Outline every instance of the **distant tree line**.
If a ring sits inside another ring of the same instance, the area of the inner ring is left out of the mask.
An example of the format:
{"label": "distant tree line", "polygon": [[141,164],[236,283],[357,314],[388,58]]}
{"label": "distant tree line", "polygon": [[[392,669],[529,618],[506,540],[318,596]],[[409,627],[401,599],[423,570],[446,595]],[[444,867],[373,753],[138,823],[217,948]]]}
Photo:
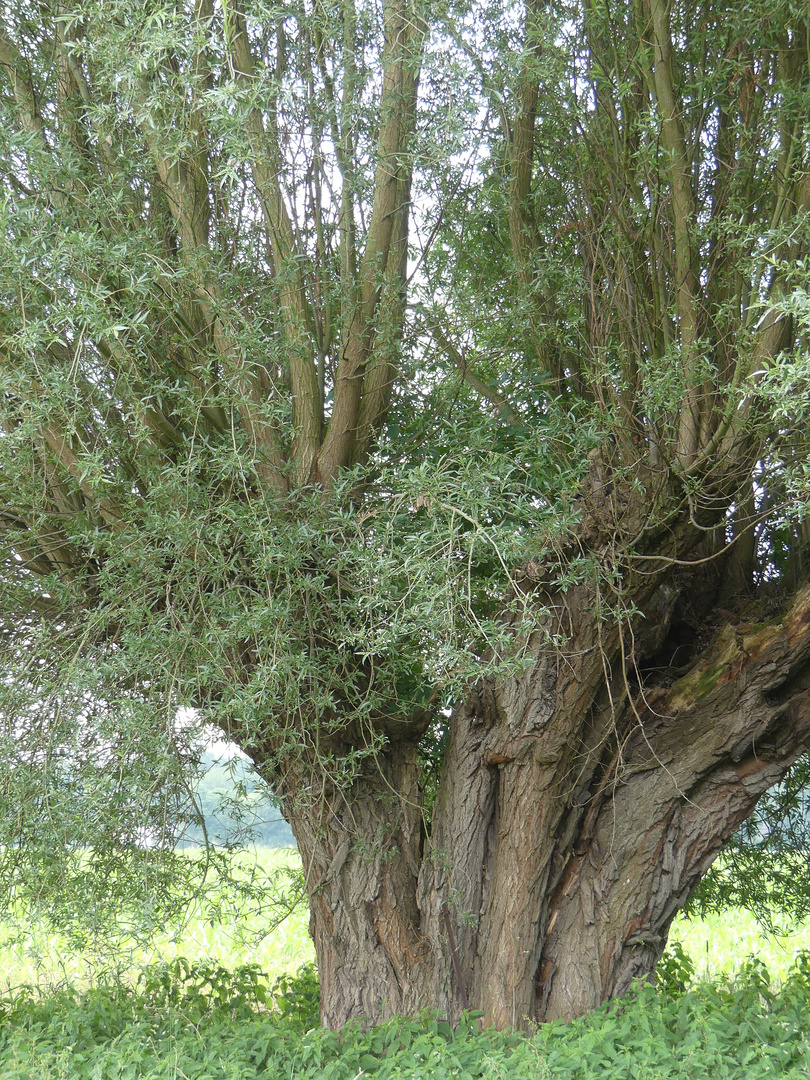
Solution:
{"label": "distant tree line", "polygon": [[194,787],[196,810],[204,818],[205,828],[201,823],[192,821],[186,824],[179,842],[181,847],[195,847],[207,842],[218,847],[233,843],[256,844],[274,848],[294,846],[295,842],[292,832],[267,786],[257,775],[248,760],[242,757],[222,758],[208,751],[202,758],[199,778]]}

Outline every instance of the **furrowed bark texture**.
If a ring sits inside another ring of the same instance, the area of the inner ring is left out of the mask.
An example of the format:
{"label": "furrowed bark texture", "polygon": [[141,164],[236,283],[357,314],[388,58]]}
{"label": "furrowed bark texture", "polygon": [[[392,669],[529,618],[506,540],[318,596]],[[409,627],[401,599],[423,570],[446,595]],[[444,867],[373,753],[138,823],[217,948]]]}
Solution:
{"label": "furrowed bark texture", "polygon": [[293,819],[310,887],[312,930],[321,973],[323,1022],[334,1029],[357,1017],[372,1020],[433,1007],[457,1019],[465,1007],[483,1010],[483,1023],[502,1028],[561,1018],[572,1018],[630,990],[633,980],[650,976],[666,942],[670,924],[730,835],[810,742],[810,587],[801,591],[782,615],[757,624],[727,624],[672,685],[622,691],[620,634],[599,624],[586,588],[566,594],[567,646],[539,651],[529,671],[500,685],[482,685],[456,710],[429,838],[423,833],[414,746],[398,744],[375,763],[352,791]]}
{"label": "furrowed bark texture", "polygon": [[432,998],[431,967],[425,963],[427,949],[419,931],[420,915],[417,903],[417,883],[422,842],[416,751],[414,746],[396,747],[370,765],[349,796],[325,796],[306,810],[289,815],[303,861],[310,903],[310,928],[316,951],[321,986],[322,1018],[326,1026],[338,1029],[350,1020],[361,1018],[380,1020],[396,1015],[414,1015]]}
{"label": "furrowed bark texture", "polygon": [[572,1017],[630,989],[633,979],[648,975],[663,949],[670,924],[734,829],[750,814],[758,798],[777,781],[807,743],[810,724],[810,593],[806,588],[785,616],[760,626],[727,626],[693,670],[669,688],[654,690],[625,708],[627,739],[610,768],[610,799],[605,799],[590,822],[586,812],[550,900],[539,978],[538,1019]]}

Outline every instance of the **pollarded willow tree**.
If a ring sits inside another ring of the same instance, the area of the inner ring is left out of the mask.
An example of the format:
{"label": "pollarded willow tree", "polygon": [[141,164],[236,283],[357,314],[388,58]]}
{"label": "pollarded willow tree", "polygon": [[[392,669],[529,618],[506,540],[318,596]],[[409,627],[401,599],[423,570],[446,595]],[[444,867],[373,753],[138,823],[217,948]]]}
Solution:
{"label": "pollarded willow tree", "polygon": [[802,6],[622,0],[615,5],[338,0],[83,1],[72,5],[4,4],[0,48],[2,203],[2,455],[3,801],[2,879],[10,891],[77,888],[88,906],[109,882],[164,872],[158,854],[188,809],[183,768],[195,757],[185,706],[240,744],[281,797],[303,858],[326,1025],[435,1007],[455,1017],[468,1006],[499,1026],[580,1014],[652,972],[671,923],[735,831],[810,744],[810,591],[803,586],[808,442],[808,17]]}

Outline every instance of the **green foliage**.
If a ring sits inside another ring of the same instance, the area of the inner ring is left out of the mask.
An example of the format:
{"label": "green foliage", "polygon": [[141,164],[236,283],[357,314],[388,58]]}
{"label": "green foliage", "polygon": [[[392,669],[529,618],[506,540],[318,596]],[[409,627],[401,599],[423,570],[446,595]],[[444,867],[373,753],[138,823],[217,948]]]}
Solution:
{"label": "green foliage", "polygon": [[[393,731],[460,690],[471,678],[519,666],[513,635],[498,617],[513,568],[555,537],[562,514],[551,508],[553,488],[570,479],[568,471],[548,474],[538,441],[524,440],[521,458],[484,448],[484,431],[469,431],[481,444],[474,458],[443,456],[400,473],[382,467],[357,505],[358,474],[348,474],[327,500],[316,492],[300,492],[294,510],[259,496],[211,502],[210,489],[188,483],[188,475],[198,470],[233,474],[227,482],[252,486],[249,461],[224,446],[190,443],[181,467],[154,479],[149,500],[126,496],[125,519],[116,534],[100,536],[92,522],[74,522],[74,541],[104,553],[95,607],[75,635],[49,623],[27,628],[24,648],[10,644],[8,678],[0,687],[0,712],[6,719],[0,884],[22,896],[48,896],[61,926],[131,906],[136,916],[164,920],[167,912],[149,904],[152,893],[164,893],[170,876],[191,866],[166,854],[181,831],[200,822],[191,790],[203,756],[200,733],[172,722],[178,705],[204,707],[206,719],[235,734],[243,748],[264,747],[263,773],[282,778],[303,765],[311,777],[322,771],[331,783],[348,784]],[[83,896],[64,917],[57,915],[77,877],[83,880]],[[525,616],[525,597],[518,590],[510,603]],[[178,874],[178,888],[193,889],[191,877]],[[65,589],[54,579],[47,587],[60,597]],[[225,868],[218,856],[209,852],[207,863]],[[244,668],[233,658],[250,657]]]}
{"label": "green foliage", "polygon": [[199,1017],[213,1009],[232,1011],[239,1016],[249,1014],[250,1010],[268,1002],[268,993],[257,965],[245,965],[232,971],[222,966],[208,962],[191,962],[181,956],[172,961],[146,968],[140,975],[136,984],[137,990],[158,1008],[177,1007],[191,1017]]}
{"label": "green foliage", "polygon": [[656,984],[665,995],[675,997],[684,994],[692,980],[695,972],[694,963],[679,941],[673,941],[667,948],[656,966],[655,972],[656,978]]}
{"label": "green foliage", "polygon": [[192,964],[206,964],[231,971],[256,963],[265,971],[280,974],[313,962],[314,950],[307,930],[308,918],[300,860],[295,849],[256,849],[232,854],[232,875],[252,886],[244,892],[235,891],[216,874],[208,889],[199,888],[191,902],[171,910],[171,919],[127,938],[100,932],[87,940],[69,925],[64,933],[56,929],[42,909],[23,905],[5,912],[0,925],[0,949],[3,955],[2,985],[8,987],[30,984],[49,988],[69,981],[81,986],[94,979],[133,984],[144,969],[154,969],[161,963],[171,966],[181,956]]}
{"label": "green foliage", "polygon": [[810,898],[806,885],[810,860],[810,806],[807,801],[810,788],[810,759],[805,755],[793,767],[782,782],[764,794],[754,813],[734,836],[693,893],[685,910],[700,916],[712,910],[733,907],[743,907],[754,913],[763,926],[773,928],[774,923],[806,920],[810,911]]}
{"label": "green foliage", "polygon": [[320,989],[317,970],[313,963],[301,965],[294,974],[283,974],[277,977],[269,993],[274,1006],[289,1025],[304,1032],[318,1026],[320,1019]]}
{"label": "green foliage", "polygon": [[270,848],[295,846],[294,837],[269,789],[244,757],[236,756],[221,760],[209,752],[201,757],[200,771],[193,789],[195,804],[203,820],[190,822],[184,830],[180,839],[181,845],[193,847],[207,844],[235,844],[243,840]]}
{"label": "green foliage", "polygon": [[[124,854],[121,879],[111,879],[105,893],[103,868],[112,861],[110,853],[82,852],[75,865],[55,868],[52,874],[75,874],[79,881],[67,879],[67,887],[32,895],[18,886],[14,891],[14,903],[5,909],[2,930],[9,979],[20,962],[30,975],[31,967],[50,976],[66,962],[72,972],[85,968],[117,971],[143,962],[143,957],[158,954],[173,962],[186,936],[197,942],[203,956],[233,965],[259,954],[270,957],[277,968],[301,960],[310,950],[305,923],[306,895],[302,870],[297,856],[264,849],[254,850],[211,849],[207,851],[178,853],[167,867],[164,852],[145,864],[139,891],[122,899],[116,893],[126,888],[127,873],[133,871]],[[281,949],[273,950],[276,939]],[[12,961],[12,949],[19,959]]]}
{"label": "green foliage", "polygon": [[299,1080],[354,1080],[365,1075],[383,1080],[508,1080],[588,1080],[592,1077],[685,1080],[712,1075],[731,1080],[803,1076],[810,1065],[810,1049],[804,1020],[810,1003],[810,961],[802,954],[781,989],[774,989],[763,966],[753,962],[735,978],[694,986],[672,997],[643,984],[632,997],[612,1004],[574,1023],[544,1025],[531,1037],[480,1030],[475,1013],[466,1015],[455,1031],[439,1017],[428,1014],[417,1020],[397,1019],[366,1031],[354,1026],[339,1034],[318,1029],[307,1031],[302,1021],[313,1002],[312,975],[306,970],[284,984],[279,1010],[278,984],[271,992],[250,967],[233,972],[183,962],[146,972],[136,990],[112,983],[81,993],[67,988],[44,997],[23,989],[0,1000],[0,1077],[4,1080],[110,1079],[151,1080],[183,1076],[209,1080],[251,1080],[290,1075]]}

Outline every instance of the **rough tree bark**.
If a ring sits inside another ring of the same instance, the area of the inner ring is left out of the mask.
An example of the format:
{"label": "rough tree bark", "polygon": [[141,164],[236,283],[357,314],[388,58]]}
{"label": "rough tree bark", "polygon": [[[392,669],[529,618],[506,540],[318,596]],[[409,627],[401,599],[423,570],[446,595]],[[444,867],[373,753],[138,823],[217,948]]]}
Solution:
{"label": "rough tree bark", "polygon": [[[311,893],[311,927],[320,969],[323,1023],[334,1029],[357,1017],[374,1021],[434,1006],[457,1019],[464,1007],[483,1010],[483,1023],[503,1028],[558,1018],[573,1018],[631,989],[633,980],[650,975],[665,945],[670,924],[735,829],[810,742],[810,589],[805,588],[783,614],[756,626],[728,624],[680,680],[626,697],[613,714],[605,701],[604,663],[609,662],[586,632],[571,636],[566,650],[541,656],[528,674],[499,687],[481,686],[456,710],[441,791],[432,815],[430,838],[422,833],[414,745],[395,746],[347,796],[323,803],[318,818],[292,818]],[[449,908],[455,957],[444,912]]]}

